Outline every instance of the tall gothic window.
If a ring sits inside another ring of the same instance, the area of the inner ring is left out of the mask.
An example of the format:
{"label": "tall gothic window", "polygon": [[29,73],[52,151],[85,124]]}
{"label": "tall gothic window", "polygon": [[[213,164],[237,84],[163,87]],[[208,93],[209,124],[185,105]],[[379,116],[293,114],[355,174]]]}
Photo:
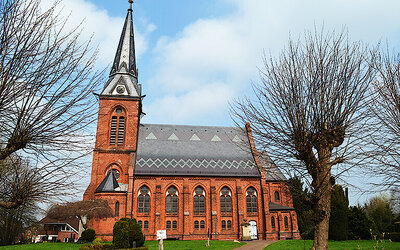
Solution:
{"label": "tall gothic window", "polygon": [[275,191],[275,200],[278,201],[280,200],[280,196],[278,191]]}
{"label": "tall gothic window", "polygon": [[172,186],[167,190],[166,203],[166,210],[167,214],[177,214],[178,206],[178,194],[176,188],[173,186]]}
{"label": "tall gothic window", "polygon": [[146,186],[142,186],[139,191],[138,200],[138,213],[149,213],[150,203],[150,192],[148,187]]}
{"label": "tall gothic window", "polygon": [[196,215],[205,213],[205,192],[203,188],[199,186],[199,187],[196,188],[194,192],[194,214]]}
{"label": "tall gothic window", "polygon": [[257,211],[257,196],[256,191],[253,187],[249,187],[247,190],[246,195],[246,201],[247,209],[247,213],[256,213]]}
{"label": "tall gothic window", "polygon": [[119,217],[119,214],[120,204],[121,203],[117,202],[115,204],[115,217]]}
{"label": "tall gothic window", "polygon": [[225,187],[221,190],[220,195],[221,214],[222,213],[231,213],[231,194],[230,190],[226,187]]}
{"label": "tall gothic window", "polygon": [[116,108],[111,119],[110,139],[110,145],[115,145],[117,142],[117,145],[123,145],[124,141],[125,121],[125,117],[123,116],[123,112],[121,108]]}
{"label": "tall gothic window", "polygon": [[288,229],[288,219],[286,215],[284,218],[284,223],[285,229]]}
{"label": "tall gothic window", "polygon": [[271,220],[271,226],[274,230],[276,226],[275,225],[275,219],[272,215]]}

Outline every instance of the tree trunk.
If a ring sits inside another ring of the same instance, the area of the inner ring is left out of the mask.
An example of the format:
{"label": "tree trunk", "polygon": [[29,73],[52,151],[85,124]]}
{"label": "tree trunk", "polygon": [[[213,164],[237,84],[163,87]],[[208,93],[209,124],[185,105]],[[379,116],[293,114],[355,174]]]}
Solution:
{"label": "tree trunk", "polygon": [[331,199],[331,185],[330,180],[331,176],[330,157],[330,152],[326,152],[324,159],[319,163],[319,168],[316,172],[312,185],[314,189],[315,197],[313,208],[315,224],[315,228],[314,241],[311,250],[323,250],[328,249],[329,222],[330,217]]}

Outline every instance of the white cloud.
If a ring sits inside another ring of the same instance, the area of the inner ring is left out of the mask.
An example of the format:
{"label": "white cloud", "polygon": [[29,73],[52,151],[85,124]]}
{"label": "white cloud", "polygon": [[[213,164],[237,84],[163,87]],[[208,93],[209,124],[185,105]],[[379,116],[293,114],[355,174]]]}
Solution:
{"label": "white cloud", "polygon": [[[228,101],[231,97],[240,96],[242,92],[248,88],[251,80],[258,81],[257,67],[262,67],[262,50],[271,51],[273,55],[277,55],[287,43],[290,34],[295,40],[305,30],[320,29],[323,25],[327,31],[332,29],[341,30],[345,24],[348,28],[351,38],[358,39],[371,43],[387,38],[395,45],[400,41],[397,10],[400,6],[400,2],[393,0],[382,1],[372,0],[344,0],[328,1],[306,0],[277,1],[271,0],[224,0],[237,7],[235,11],[228,15],[216,18],[200,19],[193,23],[189,24],[178,34],[172,37],[161,37],[153,51],[157,65],[154,71],[154,78],[147,81],[163,90],[163,95],[146,109],[151,120],[170,122],[193,123],[193,116],[198,120],[207,119],[212,123],[214,113],[228,112]],[[213,82],[213,89],[225,89],[216,95],[213,91],[204,92],[204,88]],[[179,120],[171,119],[171,112],[179,114]],[[191,96],[200,96],[195,93],[201,93],[201,102]]]}
{"label": "white cloud", "polygon": [[[111,17],[106,10],[100,9],[93,4],[84,0],[69,0],[67,1],[62,1],[59,6],[62,10],[61,14],[66,17],[69,16],[66,29],[68,31],[80,24],[83,29],[81,36],[82,41],[88,41],[93,35],[93,41],[92,45],[99,48],[99,51],[97,64],[99,68],[103,68],[111,64],[114,58],[124,21],[125,17]],[[157,28],[154,24],[148,23],[144,20],[141,20],[141,24],[145,27],[144,30],[139,30],[135,26],[135,32],[136,54],[139,59],[148,49],[148,35]],[[52,0],[43,0],[42,4],[44,8],[48,8],[55,2]]]}

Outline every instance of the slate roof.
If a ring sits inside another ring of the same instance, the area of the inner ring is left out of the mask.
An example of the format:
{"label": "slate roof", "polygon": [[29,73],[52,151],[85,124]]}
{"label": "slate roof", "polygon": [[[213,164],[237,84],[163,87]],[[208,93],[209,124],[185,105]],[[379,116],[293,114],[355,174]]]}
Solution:
{"label": "slate roof", "polygon": [[255,163],[254,158],[249,149],[250,148],[247,136],[241,129],[234,127],[185,126],[179,125],[169,125],[141,124],[139,128],[139,133],[137,155],[135,169],[135,175],[190,176],[260,177],[260,173]]}
{"label": "slate roof", "polygon": [[271,211],[275,211],[290,210],[295,210],[294,208],[290,207],[275,203],[271,202],[269,202],[269,210]]}
{"label": "slate roof", "polygon": [[97,188],[95,191],[95,193],[104,192],[115,192],[115,189],[119,187],[119,185],[115,177],[112,173],[112,171],[109,171],[107,175]]}

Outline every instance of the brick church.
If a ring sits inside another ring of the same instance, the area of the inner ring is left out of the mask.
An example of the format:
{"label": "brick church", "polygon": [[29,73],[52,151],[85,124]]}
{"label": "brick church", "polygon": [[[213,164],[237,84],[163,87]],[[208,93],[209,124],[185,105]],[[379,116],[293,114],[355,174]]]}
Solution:
{"label": "brick church", "polygon": [[278,239],[299,238],[296,213],[292,207],[292,200],[285,190],[285,178],[274,165],[260,161],[252,136],[250,123],[243,128],[229,127],[195,126],[144,124],[140,122],[142,111],[142,88],[138,81],[138,72],[136,66],[134,32],[131,3],[128,11],[108,81],[100,95],[97,131],[90,184],[84,194],[84,200],[93,199],[105,199],[115,212],[115,218],[99,219],[92,219],[89,224],[103,240],[112,240],[113,225],[119,218],[128,217],[136,218],[148,240],[155,239],[157,230],[167,230],[167,238],[174,238],[183,240],[206,239],[209,233],[213,239],[241,239],[242,225],[246,220],[250,225],[251,239]]}

